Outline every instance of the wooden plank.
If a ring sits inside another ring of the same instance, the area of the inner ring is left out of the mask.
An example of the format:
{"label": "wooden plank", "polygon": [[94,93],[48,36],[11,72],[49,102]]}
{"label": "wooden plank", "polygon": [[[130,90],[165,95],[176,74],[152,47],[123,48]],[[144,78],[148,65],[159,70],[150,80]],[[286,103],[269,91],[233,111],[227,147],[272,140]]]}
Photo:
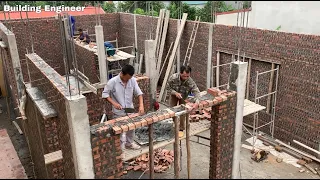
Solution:
{"label": "wooden plank", "polygon": [[168,27],[169,20],[170,16],[170,11],[168,10],[166,10],[166,14],[163,30],[163,34],[161,38],[160,48],[159,52],[159,56],[157,58],[157,64],[156,68],[158,72],[159,72],[161,64],[163,53],[165,43]]}
{"label": "wooden plank", "polygon": [[183,30],[186,22],[187,17],[187,13],[184,13],[183,16],[180,28],[178,32],[178,34],[175,41],[171,56],[170,57],[167,70],[166,73],[163,84],[162,85],[158,100],[159,102],[163,98],[164,92],[169,76],[170,71],[172,67],[173,63],[176,53],[177,48],[182,35]]}
{"label": "wooden plank", "polygon": [[275,141],[280,144],[298,153],[309,158],[314,159],[312,160],[316,161],[320,163],[320,159],[318,159],[315,157],[301,151],[296,149],[297,148],[294,148],[284,143],[277,139]]}
{"label": "wooden plank", "polygon": [[19,132],[20,135],[24,134],[23,133],[21,129],[18,124],[14,121],[12,121],[15,126]]}
{"label": "wooden plank", "polygon": [[266,108],[265,107],[260,105],[252,105],[244,107],[243,114],[243,116],[247,116],[248,115],[262,110]]}
{"label": "wooden plank", "polygon": [[210,88],[211,86],[211,81],[212,73],[211,75],[212,69],[212,44],[213,28],[213,24],[210,24],[209,31],[208,48],[208,52],[207,69],[207,77],[206,82],[207,88]]}
{"label": "wooden plank", "polygon": [[158,38],[156,42],[156,46],[155,51],[157,57],[158,57],[159,51],[160,41],[162,37],[163,31],[163,23],[165,22],[163,22],[165,14],[165,9],[162,9],[163,12],[162,12],[160,24],[160,29]]}
{"label": "wooden plank", "polygon": [[[269,72],[271,73],[270,78],[268,90],[268,94],[270,94],[272,91],[273,83],[274,75],[274,71],[271,71],[273,72]],[[267,100],[267,106],[266,110],[268,114],[270,112],[271,98],[272,95],[268,95]],[[275,66],[275,65],[273,62],[272,65],[271,70],[274,70]]]}
{"label": "wooden plank", "polygon": [[246,99],[249,99],[249,95],[250,83],[251,67],[251,64],[252,60],[250,57],[249,61],[247,73],[247,88],[246,95]]}
{"label": "wooden plank", "polygon": [[133,55],[120,50],[117,50],[116,54],[123,58],[127,59],[132,58],[136,57],[134,56]]}
{"label": "wooden plank", "polygon": [[141,74],[142,66],[143,62],[142,64],[143,60],[143,54],[140,54],[139,66],[139,70],[138,73]]}
{"label": "wooden plank", "polygon": [[155,41],[157,46],[157,42],[159,41],[160,37],[159,37],[161,32],[160,29],[160,28],[162,24],[163,19],[162,18],[164,13],[164,9],[161,9],[159,15],[157,25],[156,34]]}
{"label": "wooden plank", "polygon": [[173,120],[174,120],[175,130],[175,134],[174,151],[174,177],[175,179],[179,179],[180,175],[179,173],[180,171],[179,165],[180,163],[180,158],[179,141],[179,119],[176,117],[174,117]]}
{"label": "wooden plank", "polygon": [[63,159],[62,152],[60,149],[59,151],[57,151],[50,153],[44,155],[45,164],[48,165],[46,164],[50,164],[60,160]]}
{"label": "wooden plank", "polygon": [[173,41],[170,45],[168,52],[162,66],[157,79],[156,84],[158,84],[158,82],[162,73],[163,70],[168,59],[168,55],[170,54],[173,43]]}
{"label": "wooden plank", "polygon": [[137,37],[137,33],[136,20],[136,14],[134,14],[134,31],[135,45],[134,43],[135,49],[138,49]]}
{"label": "wooden plank", "polygon": [[[180,40],[179,43],[177,50],[177,60],[178,58],[177,65],[177,72],[180,73],[180,65],[181,67],[180,63],[181,65],[180,60],[181,62],[180,49],[181,49],[180,46]],[[178,32],[180,27],[181,21],[179,18],[177,21],[177,34]]]}

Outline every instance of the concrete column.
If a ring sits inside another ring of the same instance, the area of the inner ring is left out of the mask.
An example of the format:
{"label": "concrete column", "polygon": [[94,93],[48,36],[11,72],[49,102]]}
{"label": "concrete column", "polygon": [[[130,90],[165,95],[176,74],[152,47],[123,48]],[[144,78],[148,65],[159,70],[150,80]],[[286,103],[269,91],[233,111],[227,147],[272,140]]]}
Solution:
{"label": "concrete column", "polygon": [[146,74],[150,79],[151,95],[154,100],[156,97],[156,82],[157,78],[156,69],[155,52],[156,48],[155,49],[156,41],[154,40],[145,40],[145,58],[146,70]]}
{"label": "concrete column", "polygon": [[206,85],[207,89],[211,87],[212,70],[212,44],[213,28],[213,24],[210,24],[209,31],[208,48],[208,55],[207,74],[207,78]]}
{"label": "concrete column", "polygon": [[87,104],[85,96],[81,95],[77,95],[75,96],[67,97],[66,104],[66,110],[68,121],[70,137],[71,147],[75,169],[75,175],[77,179],[94,179],[93,159],[91,146],[89,118],[87,112]]}
{"label": "concrete column", "polygon": [[107,65],[106,54],[104,44],[104,42],[103,27],[100,25],[96,26],[95,27],[96,41],[97,45],[98,55],[99,64],[100,82],[102,84],[106,84],[107,82],[108,73],[107,70]]}
{"label": "concrete column", "polygon": [[[11,58],[14,72],[15,78],[17,85],[17,87],[18,97],[20,101],[21,99],[24,94],[23,90],[24,92],[23,76],[21,68],[20,60],[17,47],[15,35],[11,32],[10,31],[7,35],[8,43],[10,51]],[[17,103],[20,104],[20,102]]]}
{"label": "concrete column", "polygon": [[231,74],[229,78],[228,90],[229,89],[237,92],[237,100],[236,113],[235,126],[234,147],[233,157],[232,170],[232,178],[234,179],[238,179],[240,178],[239,167],[240,159],[241,139],[242,135],[243,115],[244,102],[245,96],[246,84],[247,68],[248,64],[249,63],[245,62],[236,61],[231,64]]}

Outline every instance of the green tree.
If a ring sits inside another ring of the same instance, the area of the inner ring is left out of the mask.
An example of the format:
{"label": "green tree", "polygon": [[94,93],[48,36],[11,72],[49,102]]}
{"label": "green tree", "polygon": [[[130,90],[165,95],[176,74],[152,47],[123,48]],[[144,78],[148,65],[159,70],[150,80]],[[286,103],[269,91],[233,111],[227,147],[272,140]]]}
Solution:
{"label": "green tree", "polygon": [[181,11],[181,17],[183,13],[187,13],[188,14],[187,19],[190,20],[195,20],[195,18],[197,14],[197,8],[193,7],[190,7],[188,4],[184,3],[183,2],[181,6],[181,1],[171,1],[169,7],[168,5],[167,9],[170,10],[170,18],[179,19],[179,14]]}
{"label": "green tree", "polygon": [[[123,12],[127,12],[132,13],[134,12],[135,8],[139,8],[144,10],[144,12],[148,12],[147,5],[146,3],[150,3],[150,7],[151,6],[153,7],[153,11],[158,12],[165,7],[164,3],[162,1],[124,1],[120,3],[119,2],[118,7],[119,11]],[[151,8],[150,11],[151,13]],[[134,3],[136,2],[136,4]]]}
{"label": "green tree", "polygon": [[134,14],[146,15],[145,14],[145,13],[143,9],[139,8],[138,8],[134,10]]}
{"label": "green tree", "polygon": [[110,13],[112,13],[116,11],[116,8],[114,3],[113,2],[111,3],[106,2],[103,7],[103,10],[104,8],[105,12]]}

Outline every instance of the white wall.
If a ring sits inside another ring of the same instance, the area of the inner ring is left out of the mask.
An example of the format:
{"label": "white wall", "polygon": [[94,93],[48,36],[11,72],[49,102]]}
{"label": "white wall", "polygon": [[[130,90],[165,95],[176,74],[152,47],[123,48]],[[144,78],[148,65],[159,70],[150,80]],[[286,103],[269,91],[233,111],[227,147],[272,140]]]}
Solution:
{"label": "white wall", "polygon": [[[243,27],[243,20],[242,15],[243,17],[243,12],[241,12],[240,11],[239,16],[237,12],[234,13],[226,14],[217,15],[217,20],[216,24],[229,25],[233,26],[237,26],[237,21],[239,27],[241,22],[241,27]],[[246,11],[244,15],[244,27],[251,27],[250,26],[250,20],[251,12],[249,12],[249,17],[247,21],[248,11]],[[237,20],[238,18],[238,22]],[[248,23],[248,26],[247,25]]]}
{"label": "white wall", "polygon": [[252,13],[250,13],[249,17],[251,21],[251,27],[255,28],[272,30],[276,30],[277,27],[281,25],[280,31],[295,33],[320,35],[320,1],[252,1]]}

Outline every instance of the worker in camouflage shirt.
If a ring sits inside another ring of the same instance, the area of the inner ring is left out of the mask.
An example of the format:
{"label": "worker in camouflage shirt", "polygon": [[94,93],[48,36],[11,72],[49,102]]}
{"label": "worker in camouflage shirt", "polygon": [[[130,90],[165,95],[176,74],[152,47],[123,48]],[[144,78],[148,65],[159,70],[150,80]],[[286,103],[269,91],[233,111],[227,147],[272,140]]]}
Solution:
{"label": "worker in camouflage shirt", "polygon": [[[181,66],[180,69],[180,73],[176,73],[171,76],[168,81],[167,86],[168,91],[170,94],[170,106],[172,107],[177,106],[178,102],[180,104],[185,104],[185,101],[188,97],[191,92],[195,96],[197,103],[200,93],[199,89],[196,84],[190,76],[191,71],[191,67],[189,66]],[[183,137],[183,130],[185,129],[186,115],[181,115],[180,118],[180,128],[179,137]],[[196,104],[195,103],[193,108],[195,108]]]}

